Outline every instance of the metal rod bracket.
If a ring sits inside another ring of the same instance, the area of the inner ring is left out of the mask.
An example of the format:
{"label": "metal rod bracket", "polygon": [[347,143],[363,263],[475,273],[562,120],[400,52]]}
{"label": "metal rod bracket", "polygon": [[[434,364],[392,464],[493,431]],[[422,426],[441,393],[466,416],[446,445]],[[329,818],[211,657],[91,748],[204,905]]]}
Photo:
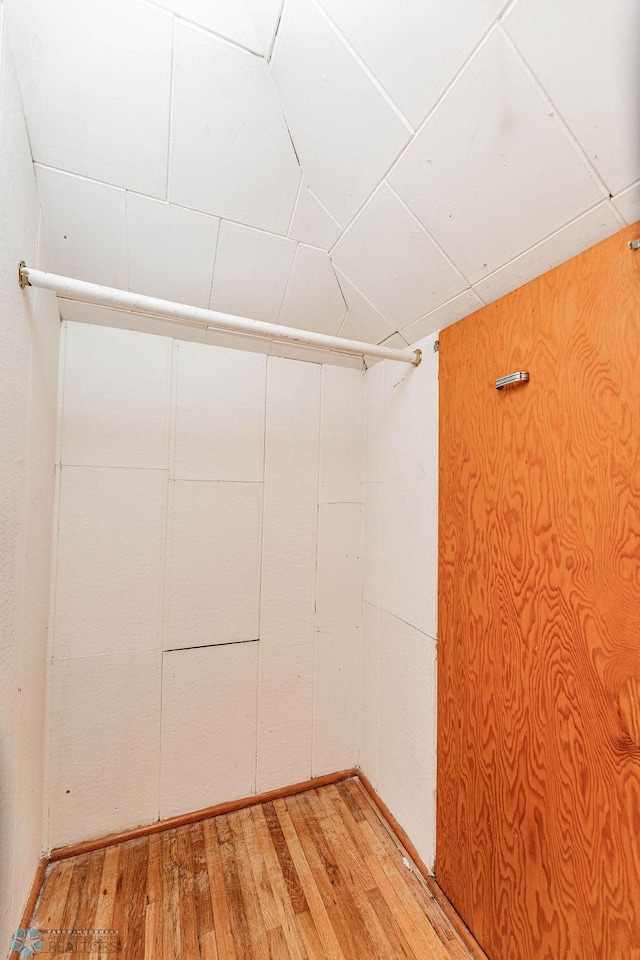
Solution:
{"label": "metal rod bracket", "polygon": [[31,285],[29,279],[28,273],[28,269],[25,261],[21,260],[18,265],[18,276],[20,287],[23,288]]}
{"label": "metal rod bracket", "polygon": [[418,348],[415,351],[415,359],[412,364],[414,367],[418,367],[422,361],[422,350]]}

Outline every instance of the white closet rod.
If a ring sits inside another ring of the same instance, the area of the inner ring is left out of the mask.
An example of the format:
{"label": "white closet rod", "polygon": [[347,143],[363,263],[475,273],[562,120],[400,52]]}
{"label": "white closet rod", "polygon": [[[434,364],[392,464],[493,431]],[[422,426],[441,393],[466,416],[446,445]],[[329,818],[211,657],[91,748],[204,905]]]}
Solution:
{"label": "white closet rod", "polygon": [[136,313],[160,317],[179,322],[189,321],[214,329],[255,336],[274,341],[287,342],[343,354],[389,359],[419,366],[422,356],[420,349],[399,349],[347,339],[232,315],[121,290],[44,272],[29,267],[22,261],[19,266],[20,286],[32,286],[50,290],[65,298],[112,307],[121,307]]}

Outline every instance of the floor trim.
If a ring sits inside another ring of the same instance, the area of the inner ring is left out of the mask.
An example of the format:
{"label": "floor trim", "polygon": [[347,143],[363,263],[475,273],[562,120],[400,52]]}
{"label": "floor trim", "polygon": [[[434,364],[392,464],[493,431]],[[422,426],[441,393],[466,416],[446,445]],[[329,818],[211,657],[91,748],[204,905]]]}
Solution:
{"label": "floor trim", "polygon": [[362,771],[358,771],[357,776],[382,818],[386,823],[391,834],[408,855],[425,882],[427,887],[439,904],[460,937],[476,960],[490,960],[475,939],[473,935],[439,886],[435,877],[422,860],[408,835],[380,797],[371,783]]}
{"label": "floor trim", "polygon": [[[41,857],[36,868],[33,879],[20,921],[18,926],[24,930],[28,927],[32,916],[35,910],[36,905],[43,883],[47,867],[49,862],[47,857]],[[10,951],[8,960],[18,960],[19,955],[18,951]]]}
{"label": "floor trim", "polygon": [[51,851],[48,862],[55,862],[91,852],[131,840],[148,836],[238,810],[300,793],[357,776],[358,768],[351,768],[273,790],[223,803],[162,820],[149,824],[96,839],[56,848]]}
{"label": "floor trim", "polygon": [[435,876],[431,876],[427,881],[427,885],[434,897],[453,926],[458,934],[472,954],[478,960],[489,960],[488,956],[479,945],[470,931],[438,884]]}

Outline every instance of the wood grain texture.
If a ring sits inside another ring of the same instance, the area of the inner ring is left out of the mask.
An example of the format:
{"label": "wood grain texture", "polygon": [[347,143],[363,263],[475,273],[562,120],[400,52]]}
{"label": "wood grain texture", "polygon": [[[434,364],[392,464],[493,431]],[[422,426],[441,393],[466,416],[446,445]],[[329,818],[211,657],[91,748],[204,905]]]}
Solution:
{"label": "wood grain texture", "polygon": [[[625,230],[440,334],[440,471],[438,777],[436,877],[442,889],[492,960],[590,960],[640,958],[640,750],[638,743],[640,656],[640,254],[629,250],[626,242],[637,235],[638,226]],[[517,370],[529,370],[530,383],[495,391],[494,379]]]}
{"label": "wood grain texture", "polygon": [[[119,960],[353,960],[472,960],[472,956],[416,872],[407,868],[400,851],[358,780],[352,779],[271,801],[50,863],[31,923],[41,930],[48,958],[67,957],[79,951],[69,949],[75,935],[60,936],[47,930],[116,930],[118,952],[86,950],[102,958],[118,955]],[[59,940],[60,950],[50,949]]]}

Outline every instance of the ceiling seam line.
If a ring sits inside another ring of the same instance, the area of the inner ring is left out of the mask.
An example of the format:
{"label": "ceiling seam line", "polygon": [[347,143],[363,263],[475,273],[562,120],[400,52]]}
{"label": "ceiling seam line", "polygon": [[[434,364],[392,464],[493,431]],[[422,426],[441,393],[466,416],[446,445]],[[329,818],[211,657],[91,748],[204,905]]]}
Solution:
{"label": "ceiling seam line", "polygon": [[464,282],[467,286],[471,286],[471,282],[465,275],[455,262],[442,246],[433,236],[426,226],[421,222],[405,201],[389,182],[385,181],[386,185],[406,211],[434,245],[452,268]]}
{"label": "ceiling seam line", "polygon": [[155,2],[155,0],[143,0],[149,5],[160,11],[164,12],[175,20],[185,24],[205,34],[246,53],[261,59],[265,59],[264,54],[254,50],[238,41],[224,35],[193,20]]}
{"label": "ceiling seam line", "polygon": [[609,205],[613,209],[615,209],[612,198],[604,197],[590,207],[576,216],[572,218],[524,250],[500,265],[484,277],[474,282],[471,287],[478,296],[481,296],[480,292],[475,289],[475,284],[479,284],[499,273],[503,269],[515,263],[523,257],[544,245],[547,241],[551,240],[602,206]]}
{"label": "ceiling seam line", "polygon": [[553,117],[558,123],[568,141],[596,183],[603,191],[603,199],[613,197],[612,192],[589,158],[585,150],[542,83],[508,31],[502,22],[498,22],[495,27],[502,35],[519,62],[531,80],[540,97],[553,112]]}
{"label": "ceiling seam line", "polygon": [[341,43],[360,68],[406,128],[413,137],[417,129],[408,119],[404,113],[353,46],[318,0],[312,0],[316,8],[328,24]]}

